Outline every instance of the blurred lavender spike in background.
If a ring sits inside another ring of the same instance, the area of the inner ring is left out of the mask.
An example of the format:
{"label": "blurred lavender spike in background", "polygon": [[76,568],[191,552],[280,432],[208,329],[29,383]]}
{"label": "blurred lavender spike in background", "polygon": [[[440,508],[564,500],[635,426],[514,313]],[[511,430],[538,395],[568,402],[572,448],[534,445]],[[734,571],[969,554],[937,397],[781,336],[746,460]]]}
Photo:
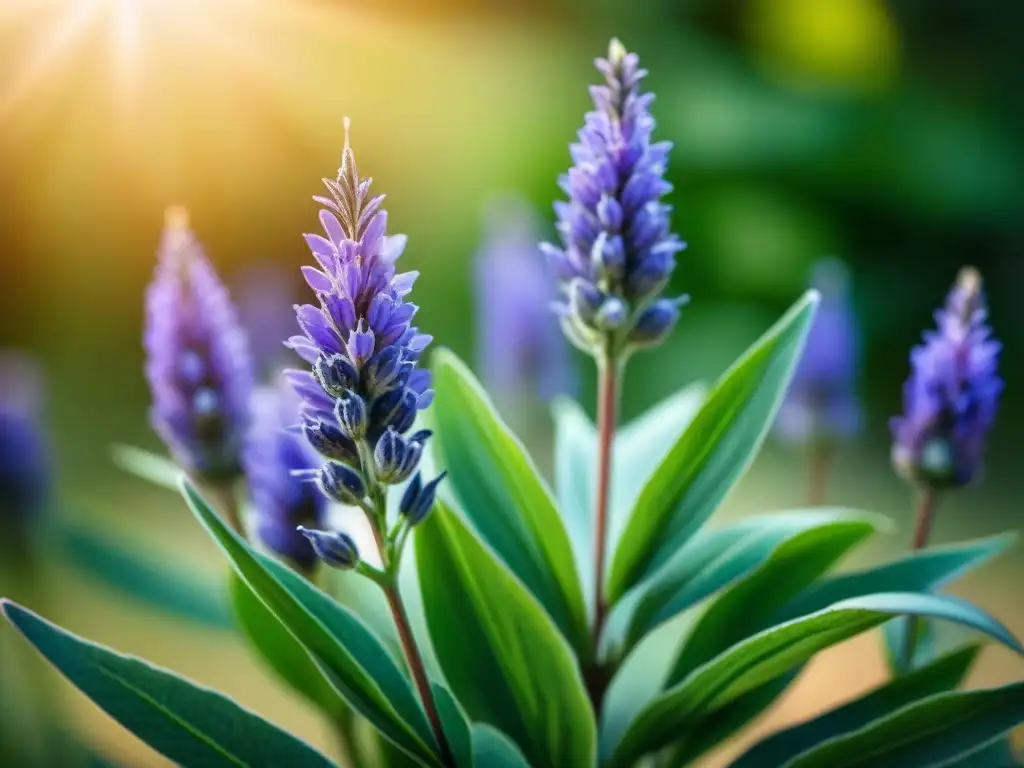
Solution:
{"label": "blurred lavender spike in background", "polygon": [[318,457],[302,435],[287,429],[298,421],[299,397],[282,382],[279,386],[259,388],[253,398],[252,421],[243,459],[255,517],[253,528],[257,536],[269,550],[290,561],[305,572],[310,572],[318,559],[308,539],[297,531],[297,526],[323,527],[328,513],[327,501],[314,483],[294,474],[298,470],[315,469],[319,464]]}
{"label": "blurred lavender spike in background", "polygon": [[265,381],[272,381],[275,374],[283,368],[298,362],[294,352],[283,346],[282,341],[292,333],[295,321],[294,306],[298,293],[298,282],[291,271],[272,263],[268,262],[256,264],[246,269],[233,284],[234,288],[232,292],[237,306],[240,322],[247,335],[255,367]]}
{"label": "blurred lavender spike in background", "polygon": [[153,400],[149,420],[182,467],[206,479],[226,479],[239,474],[243,443],[248,426],[250,399],[253,387],[253,370],[247,342],[228,294],[194,237],[184,208],[168,209],[155,277],[148,288],[144,345],[147,357],[145,369]]}
{"label": "blurred lavender spike in background", "polygon": [[[610,336],[616,345],[630,342],[629,332],[643,308],[661,293],[675,267],[675,255],[686,246],[669,228],[670,207],[660,201],[672,188],[664,176],[670,142],[650,143],[655,123],[649,111],[654,95],[640,91],[640,83],[647,73],[640,68],[637,54],[628,53],[618,40],[611,41],[608,58],[595,60],[598,70],[605,76],[606,84],[590,87],[595,110],[587,113],[585,124],[569,151],[575,164],[559,181],[570,200],[554,204],[562,246],[542,245],[565,296],[555,307],[569,340],[588,352],[600,351]],[[648,347],[667,336],[675,322],[673,313],[662,313],[658,339],[650,337],[650,323],[637,341]],[[585,306],[579,306],[578,298],[586,298]]]}
{"label": "blurred lavender spike in background", "polygon": [[857,321],[852,305],[848,269],[842,261],[830,258],[817,262],[812,269],[811,283],[820,293],[822,298],[802,356],[776,423],[776,433],[783,439],[800,442],[846,440],[856,434],[861,426],[862,412],[856,389],[860,358],[860,341]]}
{"label": "blurred lavender spike in background", "polygon": [[[320,453],[330,460],[320,478],[338,482],[337,490],[351,493],[354,485],[345,481],[339,461],[367,477],[372,468],[363,466],[360,456],[370,454],[389,429],[400,436],[412,427],[417,411],[428,406],[432,398],[429,372],[415,365],[432,338],[419,332],[411,323],[418,307],[405,301],[418,273],[396,273],[395,263],[405,247],[405,236],[386,236],[387,213],[381,207],[384,196],[370,197],[371,179],[360,179],[348,138],[348,121],[341,167],[336,178],[323,180],[331,196],[314,198],[323,206],[319,217],[325,236],[308,233],[305,237],[320,268],[303,267],[304,278],[316,294],[319,306],[308,304],[295,308],[303,335],[292,338],[289,343],[311,367],[313,371],[288,371],[287,376],[304,401],[300,410],[307,436]],[[359,436],[345,433],[337,413],[351,395],[359,396],[367,411],[359,421]],[[369,451],[357,451],[359,445],[367,446]]]}
{"label": "blurred lavender spike in background", "polygon": [[968,266],[961,270],[944,306],[934,314],[938,330],[924,332],[924,342],[911,351],[911,373],[904,387],[904,412],[890,421],[893,438],[892,460],[897,472],[905,478],[933,488],[962,486],[970,482],[980,469],[986,437],[994,421],[1003,384],[996,371],[1001,344],[992,338],[987,322],[987,310],[980,273]]}
{"label": "blurred lavender spike in background", "polygon": [[514,196],[503,196],[489,202],[485,214],[485,236],[476,257],[477,357],[480,373],[487,389],[500,398],[528,391],[545,401],[559,394],[572,394],[575,390],[575,379],[569,349],[549,308],[556,295],[550,272],[537,245],[539,223],[535,213],[526,201]]}
{"label": "blurred lavender spike in background", "polygon": [[41,374],[32,360],[15,351],[0,351],[0,530],[7,530],[7,524],[19,526],[36,518],[43,512],[49,500],[52,475],[51,455],[40,422],[43,381]]}

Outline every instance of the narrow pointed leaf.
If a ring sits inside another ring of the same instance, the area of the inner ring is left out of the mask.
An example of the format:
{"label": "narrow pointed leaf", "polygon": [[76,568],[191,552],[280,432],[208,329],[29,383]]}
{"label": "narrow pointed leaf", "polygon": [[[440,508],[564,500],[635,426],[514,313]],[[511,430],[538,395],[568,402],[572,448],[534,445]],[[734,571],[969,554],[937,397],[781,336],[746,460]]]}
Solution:
{"label": "narrow pointed leaf", "polygon": [[181,487],[190,508],[228,558],[237,574],[310,654],[335,688],[353,708],[365,717],[390,740],[413,755],[436,763],[436,747],[424,714],[407,680],[382,642],[357,616],[285,566],[252,551],[246,542],[227,526],[186,480]]}
{"label": "narrow pointed leaf", "polygon": [[449,471],[448,483],[464,514],[484,541],[494,550],[543,605],[570,643],[581,653],[586,651],[588,639],[586,608],[568,536],[551,494],[522,444],[503,423],[471,371],[448,350],[440,350],[433,355],[436,395],[431,413],[436,432],[431,443],[443,467]]}
{"label": "narrow pointed leaf", "polygon": [[1024,721],[1024,681],[998,688],[974,691],[942,693],[908,706],[853,733],[830,740],[786,763],[786,768],[923,768],[950,764],[960,757],[968,755],[998,739],[1009,730]]}
{"label": "narrow pointed leaf", "polygon": [[182,470],[170,459],[133,446],[125,445],[113,445],[112,452],[114,463],[123,470],[155,485],[174,491],[178,491]]}
{"label": "narrow pointed leaf", "polygon": [[978,654],[980,645],[971,645],[953,652],[910,674],[893,680],[852,701],[807,721],[774,734],[753,746],[731,764],[730,768],[771,768],[784,765],[790,760],[826,740],[851,733],[922,699],[956,688],[966,675]]}
{"label": "narrow pointed leaf", "polygon": [[471,730],[474,765],[480,768],[532,768],[521,751],[509,738],[495,728],[483,723],[475,723]]}
{"label": "narrow pointed leaf", "polygon": [[909,593],[881,593],[843,601],[823,610],[768,629],[735,645],[690,673],[684,680],[666,691],[641,712],[614,749],[611,765],[627,766],[644,754],[658,750],[685,736],[687,727],[699,727],[701,718],[805,662],[822,650],[882,624],[895,615],[917,615],[964,624],[995,639],[1022,654],[1024,650],[1006,627],[976,607],[952,597]]}
{"label": "narrow pointed leaf", "polygon": [[681,437],[658,466],[638,496],[612,561],[607,588],[609,602],[614,603],[645,577],[659,570],[704,522],[741,477],[759,449],[769,429],[790,381],[818,302],[818,295],[812,291],[807,294],[747,352],[717,383]]}
{"label": "narrow pointed leaf", "polygon": [[470,727],[465,715],[459,704],[448,690],[440,684],[432,683],[431,687],[443,729],[456,763],[456,768],[473,768],[473,752]]}
{"label": "narrow pointed leaf", "polygon": [[308,745],[242,707],[229,698],[134,657],[124,655],[74,635],[16,604],[0,600],[0,608],[6,617],[37,650],[71,682],[108,714],[153,748],[177,764],[209,768],[275,768],[283,765],[332,766],[328,759]]}
{"label": "narrow pointed leaf", "polygon": [[448,685],[472,721],[488,723],[506,733],[518,745],[536,768],[593,764],[596,746],[595,723],[575,656],[549,617],[522,584],[489,552],[460,518],[439,503],[430,518],[416,531],[415,552],[427,623],[435,653]]}

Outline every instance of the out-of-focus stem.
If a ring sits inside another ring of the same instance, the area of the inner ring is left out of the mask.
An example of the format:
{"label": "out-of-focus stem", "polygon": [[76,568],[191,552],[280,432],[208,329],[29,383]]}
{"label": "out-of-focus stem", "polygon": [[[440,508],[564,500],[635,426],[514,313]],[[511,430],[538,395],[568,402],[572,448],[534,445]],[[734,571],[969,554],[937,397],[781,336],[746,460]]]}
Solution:
{"label": "out-of-focus stem", "polygon": [[[927,546],[934,519],[934,513],[936,501],[936,493],[934,489],[929,487],[923,487],[918,505],[914,530],[911,542],[911,551],[917,551],[923,549]],[[905,671],[910,671],[916,646],[918,622],[917,617],[907,617],[906,630],[901,656],[901,663]]]}
{"label": "out-of-focus stem", "polygon": [[812,438],[808,452],[807,501],[808,505],[814,507],[823,505],[826,501],[829,475],[835,456],[835,447],[834,442],[819,438]]}

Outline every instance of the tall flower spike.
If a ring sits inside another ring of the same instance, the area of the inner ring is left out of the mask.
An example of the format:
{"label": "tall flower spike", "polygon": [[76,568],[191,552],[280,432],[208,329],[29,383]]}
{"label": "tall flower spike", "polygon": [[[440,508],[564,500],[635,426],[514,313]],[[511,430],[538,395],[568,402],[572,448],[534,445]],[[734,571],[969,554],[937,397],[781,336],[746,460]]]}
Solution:
{"label": "tall flower spike", "polygon": [[556,395],[574,390],[575,382],[568,346],[560,334],[557,321],[545,310],[556,295],[537,243],[537,225],[535,213],[526,202],[517,198],[502,198],[490,202],[485,217],[485,239],[476,257],[478,328],[477,358],[483,380],[491,393],[509,398],[525,392],[547,400]]}
{"label": "tall flower spike", "polygon": [[961,271],[944,307],[935,313],[938,330],[924,333],[924,342],[911,351],[911,373],[904,387],[904,414],[891,420],[893,439],[892,457],[895,468],[903,477],[931,488],[954,487],[967,484],[976,476],[981,464],[986,436],[994,421],[1003,384],[997,373],[998,356],[1001,345],[991,337],[981,279],[977,270],[967,267]]}
{"label": "tall flower spike", "polygon": [[261,388],[253,397],[253,419],[244,455],[245,469],[255,513],[255,533],[270,550],[287,559],[306,572],[311,572],[318,559],[308,539],[297,530],[298,525],[317,528],[325,526],[329,504],[316,486],[296,473],[316,468],[319,460],[303,436],[287,429],[295,423],[299,406],[298,397],[287,387]]}
{"label": "tall flower spike", "polygon": [[564,297],[553,306],[569,339],[587,352],[616,355],[624,346],[656,346],[670,333],[687,298],[658,298],[675,266],[675,255],[686,246],[669,229],[670,207],[660,200],[672,187],[663,177],[670,142],[650,143],[655,123],[648,109],[654,96],[640,91],[640,82],[646,74],[635,54],[628,53],[619,41],[612,39],[607,59],[598,59],[595,64],[607,82],[589,89],[596,109],[588,113],[578,141],[569,148],[575,164],[559,181],[570,200],[554,204],[562,246],[542,245],[561,286]]}
{"label": "tall flower spike", "polygon": [[802,356],[776,423],[776,432],[784,439],[803,442],[844,440],[852,437],[860,428],[861,410],[856,391],[856,382],[859,360],[859,341],[857,324],[850,298],[848,267],[839,259],[826,259],[814,264],[810,283],[820,292],[822,298]]}
{"label": "tall flower spike", "polygon": [[[405,236],[386,236],[387,213],[381,208],[383,196],[370,197],[370,179],[360,179],[348,137],[348,122],[341,167],[336,178],[323,180],[331,197],[314,197],[323,207],[319,216],[325,235],[304,235],[320,268],[303,267],[303,274],[318,298],[318,306],[308,304],[295,308],[303,334],[288,341],[311,366],[311,371],[290,371],[286,374],[304,401],[300,410],[304,429],[311,444],[328,460],[319,477],[321,487],[336,497],[343,493],[351,504],[375,485],[374,450],[385,436],[392,442],[410,429],[418,410],[428,406],[432,398],[429,372],[416,367],[418,358],[431,340],[410,324],[418,308],[405,300],[418,273],[396,274],[395,264],[405,245]],[[409,477],[419,459],[418,450],[410,467],[403,465],[402,477]]]}
{"label": "tall flower spike", "polygon": [[158,265],[147,295],[147,323],[145,331],[146,373],[153,399],[149,420],[181,466],[209,480],[224,480],[240,473],[243,442],[248,425],[249,401],[253,386],[252,364],[246,339],[226,290],[190,230],[186,211],[174,207],[167,212]]}
{"label": "tall flower spike", "polygon": [[33,362],[16,352],[2,352],[0,356],[0,539],[14,541],[21,538],[9,534],[20,530],[43,512],[49,500],[52,469],[50,452],[39,422],[39,395],[41,388],[41,378]]}

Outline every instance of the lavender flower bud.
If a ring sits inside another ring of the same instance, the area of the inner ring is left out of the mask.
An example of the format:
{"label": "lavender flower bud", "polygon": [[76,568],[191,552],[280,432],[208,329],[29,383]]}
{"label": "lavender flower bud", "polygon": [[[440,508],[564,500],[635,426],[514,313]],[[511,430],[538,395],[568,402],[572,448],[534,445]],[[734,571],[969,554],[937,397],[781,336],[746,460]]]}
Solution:
{"label": "lavender flower bud", "polygon": [[297,526],[322,527],[326,521],[328,506],[327,500],[317,487],[295,473],[312,470],[319,460],[303,437],[285,429],[298,418],[298,397],[288,389],[280,387],[258,391],[253,399],[253,420],[244,457],[244,465],[255,513],[255,533],[270,550],[294,563],[308,573],[318,560],[309,541],[297,531]]}
{"label": "lavender flower bud", "polygon": [[381,208],[384,196],[370,197],[370,179],[360,179],[348,138],[346,122],[346,143],[337,178],[324,180],[330,196],[315,198],[323,207],[319,216],[325,235],[305,235],[319,269],[307,266],[302,273],[316,294],[320,306],[304,305],[295,310],[303,335],[288,342],[314,367],[312,375],[292,377],[293,386],[303,399],[302,414],[311,441],[323,455],[348,465],[348,474],[340,463],[329,463],[322,473],[321,487],[332,498],[362,499],[366,491],[361,474],[352,469],[360,466],[358,456],[347,456],[350,441],[338,441],[330,427],[336,424],[339,433],[374,446],[390,427],[400,435],[411,427],[418,411],[430,405],[430,372],[416,369],[416,361],[431,339],[410,325],[417,306],[404,301],[416,278],[416,273],[396,274],[395,264],[405,246],[404,236],[386,236],[387,213]]}
{"label": "lavender flower bud", "polygon": [[938,331],[926,333],[923,344],[914,348],[911,354],[911,374],[904,387],[904,414],[891,420],[893,439],[892,459],[897,472],[906,479],[936,488],[962,486],[970,482],[980,469],[986,436],[994,421],[1003,384],[996,371],[1001,344],[991,338],[980,274],[971,267],[961,271],[944,307],[935,314]]}
{"label": "lavender flower bud", "polygon": [[239,474],[244,437],[248,426],[249,399],[253,388],[253,372],[246,339],[227,294],[188,227],[187,214],[181,209],[168,210],[158,266],[147,294],[147,322],[144,343],[147,355],[146,372],[153,398],[151,422],[181,466],[207,478],[224,479]]}
{"label": "lavender flower bud", "polygon": [[344,505],[357,506],[365,499],[366,491],[364,480],[360,473],[342,463],[330,461],[320,469],[317,483],[323,493],[329,498]]}
{"label": "lavender flower bud", "polygon": [[335,413],[342,430],[353,440],[360,440],[365,437],[368,424],[367,406],[363,398],[354,392],[350,390],[343,393],[336,402]]}
{"label": "lavender flower bud", "polygon": [[50,452],[38,421],[39,397],[41,378],[33,363],[15,352],[0,353],[0,540],[10,540],[16,547],[21,545],[20,536],[11,535],[42,514],[49,500],[52,469]]}
{"label": "lavender flower bud", "polygon": [[[562,248],[547,244],[543,246],[568,301],[557,306],[563,329],[573,343],[596,354],[616,353],[629,343],[628,333],[640,323],[639,313],[654,300],[666,284],[675,265],[675,255],[685,246],[669,229],[669,207],[660,200],[672,188],[663,178],[670,143],[651,143],[654,121],[648,109],[653,97],[640,91],[640,82],[646,75],[635,54],[628,53],[618,40],[611,41],[607,58],[595,61],[607,83],[590,88],[594,106],[570,151],[575,164],[559,183],[570,199],[555,205]],[[637,342],[650,347],[668,333],[652,335],[639,331]],[[594,300],[594,292],[608,296],[598,305]],[[644,320],[644,329],[655,319],[651,315]]]}
{"label": "lavender flower bud", "polygon": [[390,426],[377,442],[374,452],[376,476],[378,481],[387,484],[398,484],[405,481],[417,467],[422,454],[424,443],[431,433],[426,430],[421,430],[407,439]]}
{"label": "lavender flower bud", "polygon": [[302,428],[308,442],[317,453],[328,459],[348,464],[355,467],[359,467],[359,457],[358,450],[354,442],[335,424],[323,421],[312,423],[306,422]]}
{"label": "lavender flower bud", "polygon": [[850,298],[848,269],[838,259],[826,259],[814,265],[811,283],[822,296],[804,351],[777,419],[775,429],[782,438],[802,442],[810,440],[841,440],[851,438],[860,427],[861,411],[856,392],[859,344],[857,325]]}
{"label": "lavender flower bud", "polygon": [[433,506],[437,487],[448,473],[443,472],[424,486],[419,472],[417,473],[407,487],[401,500],[399,510],[401,515],[407,519],[410,526],[415,526],[423,522],[427,517]]}
{"label": "lavender flower bud", "polygon": [[629,334],[629,341],[639,347],[655,346],[659,344],[669,335],[679,319],[680,313],[680,306],[685,303],[686,297],[672,299],[659,299],[647,307],[641,312]]}
{"label": "lavender flower bud", "polygon": [[316,555],[327,564],[337,569],[348,570],[355,568],[359,562],[359,556],[358,549],[353,539],[348,535],[342,532],[312,530],[298,525],[297,530],[300,534],[308,539]]}

